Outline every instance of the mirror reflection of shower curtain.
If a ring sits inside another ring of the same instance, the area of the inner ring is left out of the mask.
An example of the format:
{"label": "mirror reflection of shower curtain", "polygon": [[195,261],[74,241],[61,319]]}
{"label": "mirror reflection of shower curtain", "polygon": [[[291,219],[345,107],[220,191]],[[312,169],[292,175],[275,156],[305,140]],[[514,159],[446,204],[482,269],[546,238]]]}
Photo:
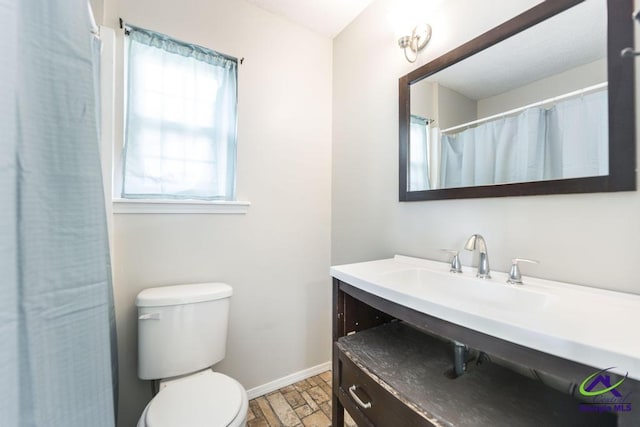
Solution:
{"label": "mirror reflection of shower curtain", "polygon": [[544,171],[545,133],[545,111],[538,108],[532,108],[516,116],[502,118],[495,121],[489,122],[453,135],[442,135],[442,166],[440,178],[443,188],[489,185],[499,183],[532,181],[542,179]]}
{"label": "mirror reflection of shower curtain", "polygon": [[409,187],[409,191],[414,191],[429,190],[431,187],[429,177],[429,132],[429,120],[418,116],[412,115],[410,121],[409,154],[408,181]]}
{"label": "mirror reflection of shower curtain", "polygon": [[545,179],[556,179],[608,175],[609,171],[608,142],[608,91],[600,91],[560,102],[547,111],[548,152],[546,163]]}
{"label": "mirror reflection of shower curtain", "polygon": [[501,118],[452,135],[441,135],[441,166],[440,179],[442,188],[461,187],[593,176],[608,175],[608,105],[607,90],[562,101],[548,110],[533,107],[515,116]]}
{"label": "mirror reflection of shower curtain", "polygon": [[[0,421],[1,426],[110,427],[115,425],[114,370],[116,365],[111,280],[96,116],[91,34],[86,0],[72,0],[52,3],[48,0],[0,0],[0,47],[3,53],[0,69],[0,122],[0,197],[4,206],[0,211],[0,269],[2,276],[0,290]],[[93,59],[99,47],[93,42]]]}

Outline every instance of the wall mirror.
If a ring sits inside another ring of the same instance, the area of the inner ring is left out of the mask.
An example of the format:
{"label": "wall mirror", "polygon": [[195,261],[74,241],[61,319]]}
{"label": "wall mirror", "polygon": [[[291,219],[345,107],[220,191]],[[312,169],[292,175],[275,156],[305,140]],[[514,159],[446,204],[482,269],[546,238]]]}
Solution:
{"label": "wall mirror", "polygon": [[508,21],[400,78],[399,85],[399,114],[400,166],[399,189],[400,201],[619,191],[635,190],[636,184],[634,73],[634,60],[620,57],[621,50],[633,45],[632,0],[546,0]]}

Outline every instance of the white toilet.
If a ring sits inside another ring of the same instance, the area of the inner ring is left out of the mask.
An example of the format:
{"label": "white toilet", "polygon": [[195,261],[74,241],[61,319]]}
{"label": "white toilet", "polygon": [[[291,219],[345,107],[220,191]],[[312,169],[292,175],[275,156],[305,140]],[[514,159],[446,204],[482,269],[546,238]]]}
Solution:
{"label": "white toilet", "polygon": [[247,393],[237,381],[225,375],[211,371],[211,367],[225,357],[229,303],[233,288],[223,283],[196,284],[158,287],[146,289],[139,293],[136,299],[138,310],[138,377],[145,380],[160,380],[159,390],[146,407],[138,423],[138,427],[230,427],[245,426],[248,406]]}

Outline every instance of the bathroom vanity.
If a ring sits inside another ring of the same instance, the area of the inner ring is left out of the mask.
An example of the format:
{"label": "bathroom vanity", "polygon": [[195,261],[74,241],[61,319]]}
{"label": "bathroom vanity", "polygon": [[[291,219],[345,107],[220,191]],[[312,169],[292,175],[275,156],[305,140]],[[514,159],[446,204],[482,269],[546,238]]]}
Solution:
{"label": "bathroom vanity", "polygon": [[[449,273],[449,264],[396,255],[391,259],[331,267],[333,287],[333,426],[343,426],[345,408],[359,426],[640,426],[640,341],[634,327],[640,320],[640,296],[525,277],[525,285],[506,285],[504,273],[492,272],[493,279],[476,279],[468,267],[462,275]],[[466,348],[464,373],[456,377],[454,366],[454,344]],[[601,391],[615,384],[611,391]]]}

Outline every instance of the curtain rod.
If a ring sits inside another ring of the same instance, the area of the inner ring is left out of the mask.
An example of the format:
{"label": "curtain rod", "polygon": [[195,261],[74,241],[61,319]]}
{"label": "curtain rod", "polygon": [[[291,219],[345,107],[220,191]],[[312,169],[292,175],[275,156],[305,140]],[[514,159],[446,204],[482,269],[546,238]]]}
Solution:
{"label": "curtain rod", "polygon": [[88,11],[90,22],[91,34],[99,38],[100,34],[99,27],[96,22],[94,14],[90,3],[88,1],[87,3]]}
{"label": "curtain rod", "polygon": [[[217,53],[222,56],[226,57],[226,58],[238,61],[240,65],[242,65],[245,59],[244,57],[240,58],[238,58],[215,51]],[[120,17],[119,18],[119,23],[120,29],[123,29],[127,35],[128,35],[126,27],[127,27],[127,23]],[[136,27],[135,25],[129,24],[132,27]],[[206,48],[210,50],[212,49]]]}
{"label": "curtain rod", "polygon": [[454,126],[440,131],[441,133],[445,133],[482,123],[517,113],[522,111],[549,103],[558,101],[580,95],[592,91],[608,87],[608,82],[604,82],[558,96],[553,97],[514,109],[501,113],[459,125]]}

